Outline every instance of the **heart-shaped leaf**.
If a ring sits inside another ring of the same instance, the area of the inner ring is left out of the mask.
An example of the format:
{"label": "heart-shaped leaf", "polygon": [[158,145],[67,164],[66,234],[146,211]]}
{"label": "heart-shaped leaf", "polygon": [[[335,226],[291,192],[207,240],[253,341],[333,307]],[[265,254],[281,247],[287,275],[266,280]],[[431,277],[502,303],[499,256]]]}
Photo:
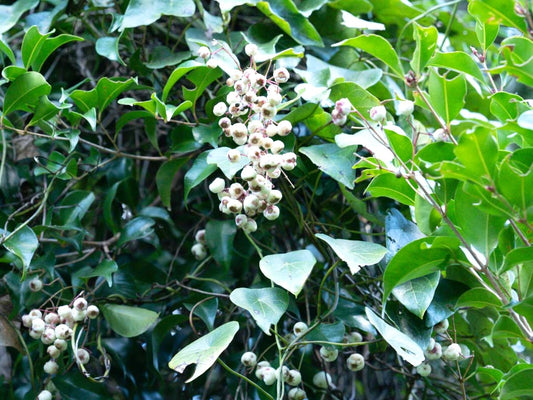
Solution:
{"label": "heart-shaped leaf", "polygon": [[113,331],[122,336],[127,338],[137,336],[145,332],[158,318],[159,314],[153,311],[144,308],[113,304],[107,304],[102,309],[105,320],[106,319]]}

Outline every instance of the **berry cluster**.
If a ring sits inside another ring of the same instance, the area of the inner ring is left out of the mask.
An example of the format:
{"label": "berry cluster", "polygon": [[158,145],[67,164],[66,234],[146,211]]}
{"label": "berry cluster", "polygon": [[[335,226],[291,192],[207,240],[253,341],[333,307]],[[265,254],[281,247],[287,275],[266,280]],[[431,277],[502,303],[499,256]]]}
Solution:
{"label": "berry cluster", "polygon": [[[68,341],[72,338],[74,325],[87,319],[93,319],[97,318],[100,312],[97,306],[88,304],[86,299],[82,297],[78,297],[71,306],[65,305],[52,310],[48,309],[44,313],[37,309],[33,309],[29,313],[22,316],[22,324],[29,329],[29,336],[37,340],[48,346],[46,350],[50,358],[44,365],[44,372],[48,374],[55,374],[59,371],[59,366],[56,360],[60,357],[62,353],[68,349]],[[90,357],[89,352],[81,348],[76,349],[75,359],[78,363],[85,364],[89,363]],[[46,399],[47,394],[43,393],[43,399]]]}
{"label": "berry cluster", "polygon": [[281,192],[274,188],[273,181],[281,176],[283,170],[293,170],[296,165],[296,155],[291,152],[282,153],[285,146],[276,136],[287,136],[292,130],[292,124],[286,120],[277,122],[273,119],[277,113],[277,108],[283,101],[279,84],[287,82],[290,76],[286,68],[275,69],[271,78],[259,73],[253,59],[258,49],[253,45],[247,45],[245,51],[252,58],[251,67],[244,70],[234,70],[225,83],[234,90],[228,93],[224,102],[219,102],[214,106],[213,113],[220,118],[218,123],[226,137],[230,138],[238,147],[229,150],[227,156],[231,163],[239,163],[244,156],[250,161],[241,171],[240,176],[242,183],[233,183],[227,187],[223,178],[216,178],[209,186],[210,191],[218,195],[220,201],[219,210],[226,214],[234,214],[237,227],[249,233],[258,229],[254,217],[261,214],[267,219],[272,220],[278,219],[280,211],[276,204],[283,198]]}

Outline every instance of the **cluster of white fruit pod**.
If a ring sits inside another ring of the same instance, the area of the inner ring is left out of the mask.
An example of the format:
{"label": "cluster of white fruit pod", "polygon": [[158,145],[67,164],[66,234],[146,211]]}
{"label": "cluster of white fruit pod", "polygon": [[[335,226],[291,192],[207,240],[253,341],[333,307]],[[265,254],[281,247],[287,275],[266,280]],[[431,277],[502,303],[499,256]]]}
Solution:
{"label": "cluster of white fruit pod", "polygon": [[227,155],[230,162],[239,163],[244,156],[250,161],[239,173],[243,183],[235,182],[227,186],[224,179],[216,178],[209,186],[210,191],[218,195],[220,202],[219,208],[222,213],[235,215],[236,226],[246,232],[254,232],[257,228],[255,217],[261,214],[268,220],[278,219],[280,211],[276,204],[283,198],[281,192],[274,188],[273,181],[281,176],[283,170],[293,170],[296,165],[296,155],[292,152],[283,152],[285,145],[277,136],[287,136],[292,130],[292,124],[286,120],[276,122],[277,107],[284,101],[279,84],[287,82],[290,76],[288,70],[282,67],[274,70],[271,76],[266,76],[257,71],[253,58],[257,51],[256,45],[247,45],[245,49],[247,55],[251,57],[251,66],[245,70],[235,69],[225,83],[233,89],[227,94],[225,101],[217,103],[212,111],[217,117],[221,117],[218,123],[225,136],[230,138],[238,147],[230,149]]}

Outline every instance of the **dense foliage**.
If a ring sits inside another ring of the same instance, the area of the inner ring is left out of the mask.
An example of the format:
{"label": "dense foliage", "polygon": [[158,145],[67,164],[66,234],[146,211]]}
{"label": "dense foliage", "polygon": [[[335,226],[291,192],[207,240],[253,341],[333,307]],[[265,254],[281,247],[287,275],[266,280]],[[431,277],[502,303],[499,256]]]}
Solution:
{"label": "dense foliage", "polygon": [[397,399],[533,399],[533,249],[533,40],[532,3],[524,0],[279,0],[269,1],[247,0],[16,0],[0,5],[1,116],[0,121],[0,398],[5,399]]}

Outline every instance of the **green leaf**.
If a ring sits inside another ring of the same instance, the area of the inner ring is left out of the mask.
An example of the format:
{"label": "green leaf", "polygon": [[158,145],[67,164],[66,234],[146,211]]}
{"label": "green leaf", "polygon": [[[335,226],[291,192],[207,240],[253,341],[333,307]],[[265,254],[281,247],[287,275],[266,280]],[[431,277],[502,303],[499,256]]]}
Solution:
{"label": "green leaf", "polygon": [[[39,245],[37,237],[32,229],[25,225],[23,228],[16,232],[13,236],[3,243],[3,245],[7,250],[15,255],[22,261],[24,272],[30,264],[34,254]],[[3,235],[7,236],[9,233],[2,230]]]}
{"label": "green leaf", "polygon": [[193,314],[200,318],[206,325],[209,330],[213,330],[214,324],[218,309],[218,298],[215,297],[210,299],[194,305],[193,304],[185,303],[185,307],[190,311],[193,311]]}
{"label": "green leaf", "polygon": [[172,72],[167,81],[163,89],[162,96],[162,101],[165,102],[168,97],[170,91],[178,81],[182,77],[189,72],[193,70],[201,67],[205,67],[205,65],[193,60],[189,60],[180,65]]}
{"label": "green leaf", "polygon": [[331,87],[330,100],[336,101],[342,98],[348,98],[353,106],[366,117],[368,117],[368,113],[371,108],[380,104],[380,101],[372,94],[354,82],[343,82],[335,85]]}
{"label": "green leaf", "polygon": [[314,329],[305,335],[305,341],[317,341],[342,343],[344,338],[345,331],[345,327],[343,321],[339,321],[335,323],[321,323]]}
{"label": "green leaf", "polygon": [[208,370],[216,361],[220,355],[229,345],[239,329],[239,323],[232,321],[221,326],[190,344],[186,346],[175,355],[173,356],[168,365],[170,369],[177,371],[178,373],[182,373],[188,365],[197,364],[194,373],[186,382],[186,384],[196,379]]}
{"label": "green leaf", "polygon": [[259,62],[263,62],[269,60],[275,60],[284,57],[295,57],[302,58],[305,52],[301,51],[301,47],[284,49],[280,51],[276,51],[276,45],[283,36],[281,34],[276,36],[270,41],[261,43],[252,39],[249,35],[241,32],[246,42],[256,44],[258,49],[257,53],[254,57],[254,61]]}
{"label": "green leaf", "polygon": [[273,282],[287,290],[296,297],[299,295],[316,262],[315,256],[308,250],[299,250],[286,253],[275,254],[266,256],[261,259],[259,265],[262,273]]}
{"label": "green leaf", "polygon": [[197,186],[213,173],[218,167],[214,164],[210,164],[207,162],[208,152],[203,152],[196,158],[192,166],[187,172],[184,177],[184,202],[187,203],[187,199],[191,189]]}
{"label": "green leaf", "polygon": [[533,387],[530,385],[533,380],[533,369],[524,369],[510,376],[503,384],[500,394],[500,400],[515,400],[519,398],[531,398],[533,395]]}
{"label": "green leaf", "polygon": [[436,272],[409,281],[395,287],[392,292],[393,296],[412,313],[421,319],[423,318],[425,313],[432,301],[440,279],[440,272]]}
{"label": "green leaf", "polygon": [[424,360],[424,354],[419,345],[406,335],[400,331],[388,324],[382,319],[377,316],[368,306],[365,310],[367,317],[372,325],[375,327],[387,343],[393,347],[400,357],[412,365],[417,366],[421,364]]}
{"label": "green leaf", "polygon": [[459,114],[465,103],[464,98],[466,94],[466,82],[463,75],[458,75],[454,78],[449,80],[444,76],[440,76],[436,71],[431,71],[428,82],[428,90],[431,103],[438,115],[448,124]]}
{"label": "green leaf", "polygon": [[19,0],[8,6],[6,5],[0,5],[0,34],[9,31],[18,21],[23,14],[27,11],[35,7],[39,4],[39,0]]}
{"label": "green leaf", "polygon": [[473,288],[467,291],[460,296],[457,301],[454,307],[471,307],[475,308],[494,307],[502,307],[502,302],[496,295],[484,288],[478,287],[480,288]]}
{"label": "green leaf", "polygon": [[52,32],[42,35],[36,26],[32,26],[25,34],[21,47],[22,60],[24,65],[28,70],[30,67],[35,71],[39,71],[47,59],[56,49],[65,44],[74,41],[83,41],[83,38],[77,36],[66,34],[62,34],[56,37],[50,38]]}
{"label": "green leaf", "polygon": [[153,69],[159,69],[178,64],[191,57],[191,52],[187,51],[174,53],[172,50],[167,47],[163,46],[156,46],[152,51],[149,56],[150,61],[145,63],[146,67]]}
{"label": "green leaf", "polygon": [[415,23],[415,28],[413,32],[413,36],[416,43],[416,47],[410,64],[417,76],[419,76],[424,69],[432,55],[434,54],[437,44],[438,30],[433,26],[427,27],[423,27]]}
{"label": "green leaf", "polygon": [[360,49],[368,53],[377,58],[389,66],[394,73],[403,80],[404,76],[403,68],[397,54],[389,42],[382,37],[374,34],[369,34],[365,35],[361,35],[354,38],[344,40],[332,45],[333,47],[338,46],[348,46]]}
{"label": "green leaf", "polygon": [[347,263],[351,273],[356,274],[361,268],[363,266],[376,264],[381,261],[387,252],[386,248],[378,244],[364,241],[339,239],[335,239],[323,234],[315,234],[316,237],[326,242],[341,259]]}
{"label": "green leaf", "polygon": [[127,28],[132,28],[145,25],[149,25],[158,20],[163,15],[168,15],[178,17],[191,17],[195,12],[196,8],[193,0],[131,0],[127,7],[119,29],[122,31]]}
{"label": "green leaf", "polygon": [[509,27],[513,27],[518,29],[525,33],[527,32],[527,25],[525,19],[517,15],[514,11],[515,2],[512,0],[473,0],[469,2],[468,9],[469,13],[483,23],[492,24],[501,24]]}
{"label": "green leaf", "polygon": [[139,239],[147,236],[153,233],[153,225],[155,225],[155,221],[153,219],[146,217],[136,217],[127,223],[122,230],[117,245],[118,246],[130,241]]}
{"label": "green leaf", "polygon": [[205,232],[207,246],[214,259],[227,271],[230,269],[234,248],[233,243],[236,232],[236,227],[233,220],[218,221],[214,220],[209,220],[206,225]]}
{"label": "green leaf", "polygon": [[128,338],[140,335],[149,329],[153,323],[157,320],[159,314],[153,311],[144,308],[112,304],[107,304],[102,307],[103,314],[105,319],[113,331],[119,335]]}
{"label": "green leaf", "polygon": [[6,44],[2,38],[0,36],[0,52],[4,53],[9,59],[13,65],[14,64],[16,63],[16,59],[14,54],[10,47]]}
{"label": "green leaf", "polygon": [[533,110],[528,110],[521,114],[518,118],[517,122],[519,126],[525,129],[532,130],[533,130]]}
{"label": "green leaf", "polygon": [[117,263],[113,260],[104,260],[92,270],[90,267],[83,268],[75,273],[77,278],[84,278],[86,279],[94,277],[104,277],[109,287],[112,287],[113,281],[112,276],[118,269]]}
{"label": "green leaf", "polygon": [[389,197],[403,204],[411,206],[415,204],[415,200],[416,192],[403,177],[397,178],[393,173],[386,173],[376,176],[366,189],[374,197]]}
{"label": "green leaf", "polygon": [[498,35],[499,31],[499,25],[490,23],[477,21],[475,28],[476,35],[481,46],[484,53],[494,41]]}
{"label": "green leaf", "polygon": [[[514,120],[518,117],[519,103],[524,100],[518,95],[505,92],[497,92],[490,97],[490,110],[493,115],[497,117],[500,121],[505,122],[509,120]],[[529,129],[533,129],[533,110],[531,111],[532,119],[531,127]],[[519,120],[518,122],[521,127]]]}
{"label": "green leaf", "polygon": [[270,329],[271,325],[278,322],[287,309],[289,302],[289,297],[286,291],[279,288],[264,288],[260,289],[238,288],[231,292],[230,299],[234,304],[248,311],[265,334],[271,336]]}
{"label": "green leaf", "polygon": [[488,183],[494,176],[498,154],[498,147],[492,133],[489,129],[482,127],[477,127],[474,132],[467,133],[463,133],[459,139],[459,143],[454,150],[454,152],[459,160],[464,166],[471,180],[484,184]]}
{"label": "green leaf", "polygon": [[172,186],[174,178],[179,170],[188,160],[187,158],[175,158],[177,159],[170,160],[162,164],[159,168],[156,174],[156,183],[161,200],[162,204],[168,209],[171,210],[171,198]]}
{"label": "green leaf", "polygon": [[152,338],[152,344],[153,364],[156,369],[159,369],[159,359],[158,355],[161,345],[168,335],[170,335],[173,330],[179,327],[188,322],[188,316],[181,314],[173,314],[162,318],[157,322],[152,331],[151,340]]}
{"label": "green leaf", "polygon": [[92,192],[82,191],[73,191],[66,195],[61,204],[59,215],[59,220],[62,225],[67,225],[80,224],[81,220],[85,215],[94,201],[96,196]]}
{"label": "green leaf", "polygon": [[[228,179],[233,179],[236,173],[238,172],[246,165],[250,162],[247,156],[242,155],[238,162],[232,162],[228,159],[227,154],[230,148],[226,147],[218,147],[220,148],[213,149],[208,152],[206,160],[208,164],[215,165],[221,170]],[[242,150],[241,153],[245,153]]]}
{"label": "green leaf", "polygon": [[531,39],[523,37],[511,37],[503,41],[500,48],[506,63],[491,70],[491,73],[496,74],[503,72],[507,72],[511,75],[516,77],[518,81],[527,85],[532,86],[533,84],[533,58],[530,56],[533,51],[533,42]]}
{"label": "green leaf", "polygon": [[424,321],[427,327],[432,327],[439,322],[453,315],[456,310],[455,305],[458,299],[464,292],[468,290],[469,287],[460,282],[441,278],[438,286],[435,292],[432,302],[426,311]]}
{"label": "green leaf", "polygon": [[335,144],[323,144],[300,148],[299,151],[303,154],[307,156],[319,169],[340,183],[351,189],[354,187],[355,171],[351,168],[355,160],[354,154],[356,147],[352,146],[340,148]]}
{"label": "green leaf", "polygon": [[30,111],[29,106],[36,107],[41,96],[45,96],[49,94],[51,90],[51,87],[43,76],[37,72],[30,71],[23,74],[16,78],[6,91],[4,99],[4,110],[3,114],[6,116],[12,112],[17,110]]}
{"label": "green leaf", "polygon": [[320,35],[315,28],[304,15],[302,15],[292,0],[272,0],[268,1],[258,1],[256,5],[258,9],[262,12],[299,44],[313,46],[324,46],[322,39]]}
{"label": "green leaf", "polygon": [[96,41],[95,48],[97,54],[110,60],[119,62],[122,65],[126,66],[125,62],[124,62],[120,56],[119,50],[119,46],[121,35],[117,37],[101,37]]}
{"label": "green leaf", "polygon": [[49,100],[47,96],[41,96],[37,105],[33,116],[31,120],[27,126],[31,126],[36,124],[40,121],[45,121],[49,120],[59,113],[60,110],[68,108],[68,105],[66,105],[59,107],[54,104]]}
{"label": "green leaf", "polygon": [[104,77],[98,81],[97,86],[90,91],[76,90],[69,95],[71,97],[78,108],[84,113],[88,111],[93,107],[98,109],[100,115],[104,109],[123,92],[129,89],[135,84],[137,83],[136,78],[131,78],[127,80],[111,79]]}
{"label": "green leaf", "polygon": [[19,77],[20,76],[27,72],[25,68],[19,67],[15,65],[11,65],[2,69],[2,76],[9,81],[13,81]]}
{"label": "green leaf", "polygon": [[533,261],[533,247],[525,247],[521,248],[516,248],[512,250],[505,255],[505,259],[503,267],[498,272],[502,273],[518,265],[519,265]]}
{"label": "green leaf", "polygon": [[472,58],[472,57],[464,52],[458,51],[453,52],[448,52],[444,53],[438,52],[430,59],[429,65],[467,74],[473,77],[482,83],[485,83],[484,77],[477,63]]}
{"label": "green leaf", "polygon": [[190,101],[193,105],[194,110],[196,102],[204,92],[207,87],[214,81],[222,76],[220,69],[216,68],[215,69],[206,67],[202,67],[194,70],[187,74],[187,80],[194,85],[194,89],[189,89],[183,86],[182,90],[184,99]]}
{"label": "green leaf", "polygon": [[453,254],[459,243],[458,239],[450,237],[426,237],[414,241],[406,245],[395,254],[389,263],[383,276],[384,287],[383,302],[385,303],[392,290],[397,286],[405,282],[439,271]]}

